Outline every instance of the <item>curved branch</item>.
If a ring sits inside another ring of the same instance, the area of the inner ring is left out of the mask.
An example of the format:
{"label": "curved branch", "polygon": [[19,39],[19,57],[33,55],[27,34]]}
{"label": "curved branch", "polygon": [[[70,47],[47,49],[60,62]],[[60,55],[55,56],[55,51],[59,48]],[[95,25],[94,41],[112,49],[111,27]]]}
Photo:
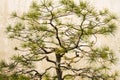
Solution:
{"label": "curved branch", "polygon": [[27,61],[43,61],[41,60],[45,59],[49,62],[54,63],[52,64],[56,64],[56,62],[54,61],[49,59],[48,56],[45,56],[41,58],[37,59],[29,59],[22,55],[23,58]]}

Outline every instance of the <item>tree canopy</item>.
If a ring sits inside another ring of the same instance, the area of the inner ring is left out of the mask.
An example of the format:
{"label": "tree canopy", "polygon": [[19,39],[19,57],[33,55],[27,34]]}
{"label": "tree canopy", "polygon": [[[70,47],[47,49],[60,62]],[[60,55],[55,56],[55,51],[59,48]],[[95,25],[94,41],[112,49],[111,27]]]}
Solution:
{"label": "tree canopy", "polygon": [[[60,0],[56,1],[52,0],[40,0],[40,3],[33,1],[28,11],[29,12],[26,12],[21,15],[19,15],[15,12],[13,12],[12,17],[15,21],[14,24],[10,24],[7,28],[7,32],[9,36],[9,38],[14,39],[16,39],[20,41],[20,46],[13,49],[17,50],[22,52],[18,55],[15,55],[11,58],[12,62],[8,64],[3,62],[2,60],[1,65],[1,72],[3,68],[5,68],[10,69],[12,73],[17,74],[27,75],[32,79],[37,78],[41,80],[76,80],[74,79],[81,80],[113,80],[117,80],[117,76],[119,75],[115,72],[111,72],[111,69],[112,65],[116,63],[117,59],[113,51],[109,49],[110,48],[106,46],[104,47],[99,47],[99,48],[95,46],[97,42],[97,36],[100,35],[106,35],[113,34],[115,31],[117,27],[117,17],[110,12],[110,11],[106,9],[102,10],[98,10],[96,9],[87,2],[86,2],[79,0],[79,3],[76,3],[75,0]],[[35,65],[39,66],[41,65],[37,63],[45,63],[43,62],[49,63],[51,63],[44,68],[45,69],[37,69]]]}

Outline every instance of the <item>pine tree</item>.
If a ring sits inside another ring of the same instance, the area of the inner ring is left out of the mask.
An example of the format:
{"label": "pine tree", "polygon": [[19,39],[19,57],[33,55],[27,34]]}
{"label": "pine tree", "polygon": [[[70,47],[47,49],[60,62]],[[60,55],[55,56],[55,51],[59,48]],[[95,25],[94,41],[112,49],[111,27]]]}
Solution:
{"label": "pine tree", "polygon": [[[14,50],[21,51],[21,54],[17,55],[16,55],[11,58],[13,62],[11,64],[6,65],[5,63],[3,67],[0,68],[7,67],[16,74],[26,74],[32,78],[30,79],[38,78],[41,80],[76,80],[74,79],[81,80],[117,80],[117,75],[119,74],[113,72],[111,73],[112,68],[111,70],[112,65],[116,63],[117,59],[115,56],[114,52],[107,47],[108,46],[102,47],[96,47],[95,45],[97,41],[97,36],[100,35],[106,35],[113,34],[115,31],[117,27],[117,17],[111,13],[111,12],[106,9],[100,11],[91,6],[88,2],[80,1],[78,2],[80,3],[75,3],[75,1],[71,0],[60,0],[56,1],[52,0],[40,0],[40,3],[34,1],[31,5],[28,11],[29,12],[26,12],[21,15],[18,15],[15,11],[12,15],[12,18],[16,21],[15,23],[8,26],[7,28],[7,32],[9,36],[9,38],[18,40],[21,42],[21,46],[17,47],[16,46]],[[45,72],[41,72],[41,70],[36,69],[35,65],[39,66],[41,65],[37,63],[45,63],[43,62],[49,63],[48,67],[43,70]],[[18,67],[22,68],[19,70],[16,68]],[[54,72],[54,75],[50,74]],[[52,54],[52,59],[51,57]]]}

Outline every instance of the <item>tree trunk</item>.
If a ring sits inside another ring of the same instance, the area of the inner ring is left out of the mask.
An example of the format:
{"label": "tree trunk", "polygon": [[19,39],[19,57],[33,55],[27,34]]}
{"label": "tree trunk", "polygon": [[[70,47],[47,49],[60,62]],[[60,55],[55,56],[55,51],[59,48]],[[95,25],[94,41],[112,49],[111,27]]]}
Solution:
{"label": "tree trunk", "polygon": [[60,65],[61,59],[61,55],[60,54],[56,54],[56,71],[58,80],[63,80],[62,77],[62,73]]}

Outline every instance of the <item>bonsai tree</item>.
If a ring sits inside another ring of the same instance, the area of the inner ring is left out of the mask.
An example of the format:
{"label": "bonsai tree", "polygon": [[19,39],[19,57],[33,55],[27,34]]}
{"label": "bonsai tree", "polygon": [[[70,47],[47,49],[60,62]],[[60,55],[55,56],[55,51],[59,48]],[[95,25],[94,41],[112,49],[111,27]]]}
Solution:
{"label": "bonsai tree", "polygon": [[[102,10],[97,10],[88,3],[89,2],[80,1],[77,3],[73,0],[60,0],[56,1],[52,0],[40,0],[40,2],[39,3],[34,1],[31,5],[28,11],[29,12],[26,12],[21,15],[19,15],[15,12],[13,12],[12,17],[14,19],[14,23],[10,24],[7,28],[7,32],[9,36],[9,38],[13,39],[17,39],[20,43],[20,45],[15,47],[14,49],[21,52],[21,53],[16,55],[16,54],[10,59],[12,59],[11,63],[7,64],[7,63],[2,66],[1,69],[6,68],[12,70],[9,72],[11,72],[17,75],[18,74],[26,75],[33,79],[37,78],[41,80],[76,80],[74,79],[81,80],[117,80],[117,72],[111,72],[112,68],[112,65],[116,63],[117,59],[113,51],[109,49],[110,48],[106,46],[98,47],[96,46],[97,40],[97,36],[102,35],[106,35],[113,34],[116,29],[117,25],[116,26],[117,19],[118,18],[106,9]],[[50,65],[45,65],[45,68],[40,68],[38,67],[45,63]]]}

